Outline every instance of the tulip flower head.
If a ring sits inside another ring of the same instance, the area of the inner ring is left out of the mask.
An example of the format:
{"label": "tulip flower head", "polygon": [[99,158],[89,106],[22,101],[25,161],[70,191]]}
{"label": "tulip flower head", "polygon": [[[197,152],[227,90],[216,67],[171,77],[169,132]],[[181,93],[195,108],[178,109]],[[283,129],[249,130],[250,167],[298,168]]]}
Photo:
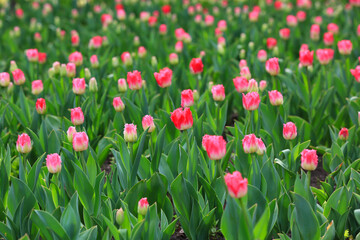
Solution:
{"label": "tulip flower head", "polygon": [[277,90],[273,90],[268,92],[271,105],[276,106],[282,105],[283,103],[283,98],[282,94],[278,91]]}
{"label": "tulip flower head", "polygon": [[84,120],[84,117],[81,107],[77,107],[72,109],[71,110],[71,119],[72,123],[76,126],[83,124]]}
{"label": "tulip flower head", "polygon": [[67,137],[69,142],[72,143],[73,141],[73,136],[75,132],[76,134],[76,128],[72,126],[70,126],[67,131]]}
{"label": "tulip flower head", "polygon": [[311,171],[315,170],[318,164],[318,157],[316,151],[317,150],[310,150],[306,149],[301,152],[301,166],[304,170]]}
{"label": "tulip flower head", "polygon": [[16,144],[16,148],[19,153],[25,154],[30,152],[32,148],[32,145],[30,137],[25,133],[20,134],[22,135],[18,135],[18,138]]}
{"label": "tulip flower head", "polygon": [[193,58],[191,61],[189,66],[190,68],[191,73],[196,74],[198,74],[202,72],[203,70],[204,65],[203,64],[201,58]]}
{"label": "tulip flower head", "polygon": [[15,83],[15,85],[23,85],[25,82],[25,76],[22,70],[18,69],[14,69],[16,70],[12,71],[13,78]]}
{"label": "tulip flower head", "polygon": [[172,77],[172,70],[166,67],[162,69],[160,69],[159,73],[155,72],[154,75],[156,81],[161,88],[163,88],[167,87],[171,85]]}
{"label": "tulip flower head", "polygon": [[243,92],[242,96],[243,95],[242,101],[243,103],[243,107],[247,110],[249,111],[253,111],[257,109],[258,109],[260,102],[260,97],[258,93],[256,92],[250,92],[245,95]]}
{"label": "tulip flower head", "polygon": [[189,89],[188,89],[181,91],[181,106],[184,107],[191,107],[194,103],[193,90]]}
{"label": "tulip flower head", "polygon": [[120,112],[124,110],[125,106],[120,97],[115,97],[113,100],[113,105],[116,112]]}
{"label": "tulip flower head", "polygon": [[283,125],[283,135],[284,139],[288,140],[292,140],[296,138],[297,134],[297,130],[296,126],[293,122],[289,122]]}
{"label": "tulip flower head", "polygon": [[52,154],[47,155],[46,160],[46,165],[49,172],[53,174],[59,173],[61,170],[61,162],[62,164],[61,157],[56,153]]}
{"label": "tulip flower head", "polygon": [[124,131],[124,138],[126,142],[136,142],[137,140],[137,126],[133,124],[125,124]]}
{"label": "tulip flower head", "polygon": [[131,90],[137,90],[141,89],[142,85],[142,81],[141,72],[135,70],[132,72],[128,72],[127,75],[127,81],[128,85]]}
{"label": "tulip flower head", "polygon": [[41,115],[46,113],[46,103],[45,99],[41,98],[39,98],[38,100],[37,98],[36,105],[36,111],[39,112],[37,113]]}
{"label": "tulip flower head", "polygon": [[356,81],[360,83],[360,65],[359,65],[354,69],[350,69],[351,74],[353,75]]}
{"label": "tulip flower head", "polygon": [[243,139],[242,140],[243,149],[246,154],[249,154],[257,152],[258,148],[258,141],[255,135],[253,134],[248,134],[250,135],[245,135]]}
{"label": "tulip flower head", "polygon": [[89,141],[87,134],[84,132],[77,132],[73,134],[73,147],[74,151],[79,152],[79,151],[83,151],[87,150]]}
{"label": "tulip flower head", "polygon": [[211,160],[219,160],[223,158],[225,156],[226,152],[226,142],[222,136],[205,135],[203,138],[202,143],[202,144],[206,151],[208,156]]}
{"label": "tulip flower head", "polygon": [[9,86],[10,82],[10,77],[9,73],[5,72],[1,72],[3,73],[0,73],[0,85],[1,87],[5,87]]}
{"label": "tulip flower head", "polygon": [[193,118],[191,110],[188,108],[183,108],[185,109],[179,108],[177,109],[176,109],[171,113],[171,117],[170,117],[176,128],[180,130],[185,130],[191,128],[193,124]]}
{"label": "tulip flower head", "polygon": [[224,178],[228,189],[229,195],[234,198],[239,198],[244,197],[247,193],[248,185],[248,181],[246,178],[242,178],[241,173],[237,171],[236,171],[232,173],[233,174],[227,173]]}
{"label": "tulip flower head", "polygon": [[278,62],[278,58],[274,57],[275,58],[269,58],[271,59],[267,60],[265,66],[266,70],[270,75],[275,76],[279,74],[280,70],[279,64]]}
{"label": "tulip flower head", "polygon": [[145,216],[149,207],[149,202],[148,204],[147,198],[143,198],[139,200],[138,205],[138,214],[143,215],[141,216]]}
{"label": "tulip flower head", "polygon": [[342,128],[339,132],[339,139],[340,139],[344,141],[345,141],[347,140],[349,136],[349,132],[347,128]]}
{"label": "tulip flower head", "polygon": [[217,85],[214,85],[211,90],[213,97],[214,101],[223,101],[225,98],[225,90],[223,85],[221,84]]}
{"label": "tulip flower head", "polygon": [[153,118],[151,115],[145,115],[142,120],[142,126],[144,130],[148,129],[148,133],[150,133],[154,131],[156,127],[155,126]]}

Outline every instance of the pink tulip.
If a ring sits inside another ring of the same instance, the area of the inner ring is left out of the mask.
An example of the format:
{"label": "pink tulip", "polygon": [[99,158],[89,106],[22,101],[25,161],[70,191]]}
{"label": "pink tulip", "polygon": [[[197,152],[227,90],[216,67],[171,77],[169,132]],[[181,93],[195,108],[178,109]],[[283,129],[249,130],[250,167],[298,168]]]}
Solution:
{"label": "pink tulip", "polygon": [[141,216],[145,216],[149,207],[149,202],[148,204],[147,198],[143,198],[139,200],[138,205],[138,214],[143,215]]}
{"label": "pink tulip", "polygon": [[191,107],[194,103],[193,90],[189,89],[188,89],[181,91],[181,106],[184,107]]}
{"label": "pink tulip", "polygon": [[243,105],[246,110],[252,111],[258,109],[260,102],[260,97],[258,93],[256,92],[250,92],[245,95],[243,92],[243,100],[242,98]]}
{"label": "pink tulip", "polygon": [[43,85],[42,80],[36,80],[32,82],[32,94],[36,95],[40,94],[43,90]]}
{"label": "pink tulip", "polygon": [[46,160],[46,165],[49,172],[53,174],[59,173],[61,170],[61,162],[62,164],[61,157],[56,153],[52,154],[47,155]]}
{"label": "pink tulip", "polygon": [[177,129],[181,130],[185,130],[191,128],[193,124],[193,118],[191,110],[188,108],[183,108],[185,109],[179,108],[177,109],[175,109],[171,114],[171,119]]}
{"label": "pink tulip", "polygon": [[258,150],[258,146],[257,141],[258,143],[256,136],[253,134],[248,134],[250,135],[245,135],[243,139],[242,140],[243,149],[245,153],[249,154],[254,153]]}
{"label": "pink tulip", "polygon": [[161,88],[163,88],[167,87],[171,85],[172,77],[172,70],[166,67],[162,69],[160,69],[159,73],[155,72],[154,75],[156,81]]}
{"label": "pink tulip", "polygon": [[148,129],[148,133],[150,133],[154,131],[156,127],[155,126],[153,118],[151,115],[145,115],[142,120],[142,126],[144,130]]}
{"label": "pink tulip", "polygon": [[349,136],[349,132],[347,128],[342,128],[339,132],[339,139],[346,141],[347,140]]}
{"label": "pink tulip", "polygon": [[45,114],[46,110],[46,103],[45,99],[41,98],[39,98],[38,100],[37,98],[36,105],[36,110],[38,113],[39,114]]}
{"label": "pink tulip", "polygon": [[296,138],[297,134],[297,130],[296,126],[293,122],[289,122],[283,125],[283,135],[284,139],[288,140],[292,140]]}
{"label": "pink tulip", "polygon": [[240,92],[241,93],[247,92],[248,88],[248,81],[246,77],[237,77],[233,79],[233,81],[236,91]]}
{"label": "pink tulip", "polygon": [[19,134],[16,144],[16,148],[19,153],[25,154],[30,152],[32,148],[32,145],[30,137],[25,133],[24,133],[20,135]]}
{"label": "pink tulip", "polygon": [[202,144],[206,151],[208,156],[211,160],[219,160],[223,158],[225,156],[226,152],[226,142],[222,136],[206,135],[203,138]]}
{"label": "pink tulip", "polygon": [[315,170],[318,164],[318,157],[316,151],[317,150],[310,150],[306,149],[301,152],[301,166],[304,170],[311,171]]}
{"label": "pink tulip", "polygon": [[277,90],[273,90],[268,92],[271,105],[276,106],[282,105],[283,103],[283,98],[282,94],[278,91]]}
{"label": "pink tulip", "polygon": [[278,62],[278,58],[277,58],[273,57],[275,58],[270,58],[270,59],[266,61],[265,67],[267,72],[271,75],[274,76],[279,74],[280,70],[279,64]]}
{"label": "pink tulip", "polygon": [[83,78],[74,78],[72,82],[73,84],[73,90],[74,94],[81,95],[85,93],[85,89],[86,87],[85,79]]}
{"label": "pink tulip", "polygon": [[137,140],[137,126],[133,124],[125,124],[124,131],[124,138],[126,142],[136,142]]}
{"label": "pink tulip", "polygon": [[242,178],[241,173],[237,171],[236,171],[232,173],[234,174],[227,173],[224,178],[228,189],[229,195],[234,198],[239,198],[244,197],[247,193],[248,185],[248,181],[246,178]]}
{"label": "pink tulip", "polygon": [[71,120],[72,122],[75,126],[83,124],[84,120],[84,117],[81,107],[77,107],[72,109],[71,110]]}
{"label": "pink tulip", "polygon": [[214,101],[223,101],[225,98],[225,90],[223,85],[221,84],[217,85],[214,85],[211,90],[213,97]]}
{"label": "pink tulip", "polygon": [[120,112],[124,110],[125,106],[120,97],[115,97],[113,100],[113,106],[116,112]]}
{"label": "pink tulip", "polygon": [[73,147],[74,151],[79,152],[79,151],[83,151],[87,150],[89,142],[89,140],[87,134],[84,132],[77,132],[73,134]]}

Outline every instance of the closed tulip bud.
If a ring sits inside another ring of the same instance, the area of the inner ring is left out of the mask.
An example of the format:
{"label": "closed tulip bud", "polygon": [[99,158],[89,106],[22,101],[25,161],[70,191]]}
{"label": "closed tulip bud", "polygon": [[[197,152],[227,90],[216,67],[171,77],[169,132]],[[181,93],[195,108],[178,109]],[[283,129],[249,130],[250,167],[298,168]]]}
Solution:
{"label": "closed tulip bud", "polygon": [[[70,78],[71,78],[75,77],[76,73],[76,65],[73,63],[68,63],[66,66],[66,76]],[[61,71],[60,72],[61,74]]]}
{"label": "closed tulip bud", "polygon": [[77,107],[72,109],[71,110],[71,120],[72,122],[75,126],[83,124],[84,120],[84,117],[81,107]]}
{"label": "closed tulip bud", "polygon": [[28,61],[31,62],[37,62],[38,60],[38,49],[28,49],[25,51]]}
{"label": "closed tulip bud", "polygon": [[317,150],[310,150],[306,149],[301,152],[301,166],[304,170],[311,171],[315,170],[317,168],[318,162],[318,157],[316,151]]}
{"label": "closed tulip bud", "polygon": [[19,134],[16,144],[16,148],[19,153],[25,154],[30,152],[32,148],[32,145],[30,137],[25,133],[24,133],[20,135]]}
{"label": "closed tulip bud", "polygon": [[65,64],[61,64],[60,71],[60,76],[63,77],[67,76],[67,65]]}
{"label": "closed tulip bud", "polygon": [[75,132],[73,136],[73,147],[74,151],[78,152],[80,151],[84,151],[88,149],[88,145],[89,141],[87,134],[84,132]]}
{"label": "closed tulip bud", "polygon": [[119,66],[119,58],[117,57],[113,57],[112,60],[112,66],[115,68]]}
{"label": "closed tulip bud", "polygon": [[181,93],[181,106],[184,107],[191,107],[194,103],[194,95],[193,97],[194,93],[193,90],[189,89],[185,90],[184,89]]}
{"label": "closed tulip bud", "polygon": [[125,106],[120,97],[115,97],[113,100],[113,105],[116,112],[120,112],[124,110]]}
{"label": "closed tulip bud", "polygon": [[244,93],[242,94],[243,98],[242,97],[243,106],[246,110],[250,111],[254,111],[254,110],[258,109],[260,102],[260,97],[258,93],[256,92],[250,92],[245,95]]}
{"label": "closed tulip bud", "polygon": [[246,38],[246,34],[245,33],[241,33],[240,38],[240,42],[243,43],[245,42]]}
{"label": "closed tulip bud", "polygon": [[171,53],[169,56],[169,61],[171,65],[177,65],[179,61],[178,55],[175,53]]}
{"label": "closed tulip bud", "polygon": [[52,67],[48,69],[48,74],[49,78],[53,78],[55,75],[55,71],[53,67]]}
{"label": "closed tulip bud", "polygon": [[248,85],[249,85],[248,81],[246,77],[237,77],[233,79],[233,81],[236,91],[240,93],[244,93],[244,92],[248,91]]}
{"label": "closed tulip bud", "polygon": [[338,42],[338,49],[340,54],[343,55],[350,55],[352,51],[352,42],[349,40],[342,40]]}
{"label": "closed tulip bud", "polygon": [[145,216],[147,212],[149,205],[148,200],[147,202],[147,198],[142,198],[138,203],[138,214],[139,214],[143,216]]}
{"label": "closed tulip bud", "polygon": [[40,94],[43,90],[43,85],[42,80],[36,80],[32,82],[32,94],[36,95]]}
{"label": "closed tulip bud", "polygon": [[311,66],[313,62],[313,57],[314,51],[304,50],[300,50],[299,54],[299,58],[301,66]]}
{"label": "closed tulip bud", "polygon": [[131,90],[137,90],[141,89],[142,85],[142,83],[141,72],[135,70],[132,72],[128,72],[127,75],[127,82]]}
{"label": "closed tulip bud", "polygon": [[267,86],[267,81],[263,80],[261,80],[260,83],[260,87],[259,88],[262,93],[266,88]]}
{"label": "closed tulip bud", "polygon": [[225,98],[225,90],[223,85],[221,84],[217,85],[214,85],[211,90],[213,97],[214,101],[223,101]]}
{"label": "closed tulip bud", "polygon": [[73,136],[76,132],[76,128],[72,126],[70,126],[67,131],[67,137],[69,142],[72,143],[73,141]]}
{"label": "closed tulip bud", "polygon": [[177,108],[179,109],[175,109],[171,114],[171,117],[170,117],[176,128],[180,130],[185,130],[191,128],[193,124],[193,118],[191,110],[189,108],[185,108],[184,110],[181,108]]}
{"label": "closed tulip bud", "polygon": [[240,58],[245,58],[246,56],[246,50],[245,49],[241,49],[240,52]]}
{"label": "closed tulip bud", "polygon": [[90,58],[91,67],[93,68],[97,68],[99,67],[99,63],[97,55],[92,55]]}
{"label": "closed tulip bud", "polygon": [[249,42],[248,46],[249,48],[249,49],[253,50],[254,48],[254,42]]}
{"label": "closed tulip bud", "polygon": [[193,58],[191,61],[189,66],[190,68],[191,73],[196,74],[198,74],[202,72],[203,70],[204,65],[203,64],[201,58]]}
{"label": "closed tulip bud", "polygon": [[256,150],[257,155],[258,155],[262,156],[266,150],[266,147],[261,138],[257,138],[257,144],[258,148],[257,146],[257,152]]}
{"label": "closed tulip bud", "polygon": [[151,59],[151,63],[152,67],[157,67],[158,63],[156,56],[152,56]]}
{"label": "closed tulip bud", "polygon": [[225,49],[224,45],[220,44],[218,44],[217,47],[218,53],[222,55],[225,53]]}
{"label": "closed tulip bud", "polygon": [[145,47],[141,46],[138,48],[138,55],[140,58],[144,58],[145,57],[147,52]]}
{"label": "closed tulip bud", "polygon": [[248,90],[246,91],[251,92],[258,92],[258,84],[256,80],[254,79],[250,79],[249,82],[248,86]]}
{"label": "closed tulip bud", "polygon": [[116,213],[116,217],[115,220],[116,218],[116,223],[120,226],[121,226],[124,220],[124,212],[122,208],[118,209]]}
{"label": "closed tulip bud", "polygon": [[10,82],[7,88],[7,93],[10,94],[13,92],[14,86],[12,82]]}
{"label": "closed tulip bud", "polygon": [[127,88],[126,80],[123,78],[119,79],[118,80],[118,88],[121,93],[122,93],[126,92]]}
{"label": "closed tulip bud", "polygon": [[142,126],[144,130],[148,129],[148,133],[150,133],[154,131],[155,129],[155,125],[153,119],[153,117],[149,115],[145,115],[142,120]]}
{"label": "closed tulip bud", "polygon": [[11,60],[13,61],[10,61],[10,72],[12,72],[16,70],[17,68],[18,70],[18,67],[15,61]]}
{"label": "closed tulip bud", "polygon": [[87,68],[85,68],[84,71],[85,78],[87,79],[91,78],[91,73],[89,69]]}
{"label": "closed tulip bud", "polygon": [[21,71],[23,70],[17,69],[12,72],[12,73],[15,84],[16,85],[23,85],[25,82],[25,76],[23,72]]}
{"label": "closed tulip bud", "polygon": [[245,135],[242,141],[243,149],[246,154],[248,154],[255,153],[258,149],[258,142],[256,136],[253,134],[248,134],[250,135]]}
{"label": "closed tulip bud", "polygon": [[274,76],[279,74],[280,68],[278,62],[278,58],[270,58],[270,59],[266,61],[265,67],[267,72],[271,75]]}
{"label": "closed tulip bud", "polygon": [[246,78],[249,79],[251,78],[251,73],[248,67],[246,66],[242,68],[240,72],[240,74],[241,76]]}
{"label": "closed tulip bud", "polygon": [[136,142],[137,140],[137,126],[133,124],[125,124],[124,130],[123,134],[124,132],[124,138],[126,142]]}
{"label": "closed tulip bud", "polygon": [[265,62],[267,58],[267,52],[264,50],[259,50],[257,56],[258,60],[261,62]]}
{"label": "closed tulip bud", "polygon": [[271,105],[276,106],[282,105],[283,103],[283,98],[282,94],[278,91],[277,90],[273,90],[268,92]]}
{"label": "closed tulip bud", "polygon": [[97,82],[95,78],[93,77],[92,77],[89,82],[89,88],[90,92],[97,92],[98,90]]}
{"label": "closed tulip bud", "polygon": [[288,140],[292,140],[296,138],[297,134],[297,130],[296,126],[293,122],[289,122],[283,125],[283,135],[284,139]]}
{"label": "closed tulip bud", "polygon": [[317,51],[316,49],[316,54],[317,58],[322,65],[326,65],[333,59],[334,55],[334,50],[332,49],[318,49]]}
{"label": "closed tulip bud", "polygon": [[219,160],[223,158],[225,156],[226,152],[226,142],[222,136],[205,135],[203,138],[202,144],[207,153],[208,157],[212,160]]}
{"label": "closed tulip bud", "polygon": [[0,73],[0,85],[1,87],[5,87],[9,86],[10,82],[10,77],[9,73],[5,72],[1,72],[3,73]]}
{"label": "closed tulip bud", "polygon": [[140,42],[139,36],[135,36],[133,40],[134,45],[137,46],[141,43]]}
{"label": "closed tulip bud", "polygon": [[211,92],[211,90],[214,85],[213,81],[210,81],[208,84],[208,88]]}
{"label": "closed tulip bud", "polygon": [[339,132],[339,139],[345,141],[348,139],[349,135],[348,129],[346,128],[342,128]]}
{"label": "closed tulip bud", "polygon": [[38,100],[37,98],[36,105],[36,109],[37,113],[41,115],[46,113],[46,103],[45,99],[41,98],[39,98]]}
{"label": "closed tulip bud", "polygon": [[198,91],[197,90],[193,90],[193,97],[195,102],[197,102],[200,96],[199,95]]}
{"label": "closed tulip bud", "polygon": [[159,73],[155,72],[154,75],[156,81],[161,88],[165,88],[171,85],[172,77],[172,70],[166,67],[162,69],[160,69]]}
{"label": "closed tulip bud", "polygon": [[86,83],[85,84],[85,79],[83,78],[74,78],[72,84],[73,82],[73,90],[74,94],[81,95],[85,93]]}
{"label": "closed tulip bud", "polygon": [[56,153],[52,154],[47,155],[46,160],[46,165],[49,172],[53,174],[59,173],[61,170],[61,162],[62,164],[61,157]]}
{"label": "closed tulip bud", "polygon": [[224,178],[226,185],[228,189],[229,195],[234,198],[239,198],[244,197],[247,193],[248,185],[248,181],[246,178],[242,178],[240,172],[236,171],[232,173],[234,174],[227,173]]}

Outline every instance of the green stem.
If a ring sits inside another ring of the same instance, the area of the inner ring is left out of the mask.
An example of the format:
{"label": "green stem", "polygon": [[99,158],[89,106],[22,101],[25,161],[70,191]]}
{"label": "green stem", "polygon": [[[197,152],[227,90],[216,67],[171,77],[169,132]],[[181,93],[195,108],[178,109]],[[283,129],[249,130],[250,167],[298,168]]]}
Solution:
{"label": "green stem", "polygon": [[128,146],[130,154],[130,160],[132,164],[134,162],[133,155],[133,143],[131,142],[130,141]]}
{"label": "green stem", "polygon": [[26,161],[24,156],[22,159],[21,153],[19,153],[19,177],[22,181],[26,182]]}
{"label": "green stem", "polygon": [[190,141],[189,132],[188,131],[190,130],[185,130],[185,134],[187,146],[187,152],[190,159]]}
{"label": "green stem", "polygon": [[311,175],[311,171],[308,170],[307,173],[307,186],[310,190]]}
{"label": "green stem", "polygon": [[241,208],[243,212],[245,219],[246,224],[248,229],[252,229],[250,223],[250,221],[247,208],[244,202],[245,201],[244,198],[241,198],[237,200],[240,202]]}
{"label": "green stem", "polygon": [[196,81],[196,90],[199,91],[199,83],[201,79],[201,74],[197,74]]}
{"label": "green stem", "polygon": [[82,167],[84,172],[87,174],[87,168],[85,158],[84,154],[85,156],[85,153],[83,151],[79,153]]}
{"label": "green stem", "polygon": [[312,122],[312,101],[311,86],[310,75],[310,71],[307,69],[306,71],[308,88],[309,96],[309,111],[308,109],[309,120],[310,126]]}

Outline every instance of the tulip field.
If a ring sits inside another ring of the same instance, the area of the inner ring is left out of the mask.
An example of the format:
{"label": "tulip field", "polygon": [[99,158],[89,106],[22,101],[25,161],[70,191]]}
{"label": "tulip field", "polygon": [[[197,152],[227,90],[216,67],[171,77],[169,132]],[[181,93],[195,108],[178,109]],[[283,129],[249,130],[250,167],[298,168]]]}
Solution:
{"label": "tulip field", "polygon": [[233,240],[305,240],[360,239],[360,0],[58,0],[0,0],[0,239],[13,240],[112,240],[228,239]]}

